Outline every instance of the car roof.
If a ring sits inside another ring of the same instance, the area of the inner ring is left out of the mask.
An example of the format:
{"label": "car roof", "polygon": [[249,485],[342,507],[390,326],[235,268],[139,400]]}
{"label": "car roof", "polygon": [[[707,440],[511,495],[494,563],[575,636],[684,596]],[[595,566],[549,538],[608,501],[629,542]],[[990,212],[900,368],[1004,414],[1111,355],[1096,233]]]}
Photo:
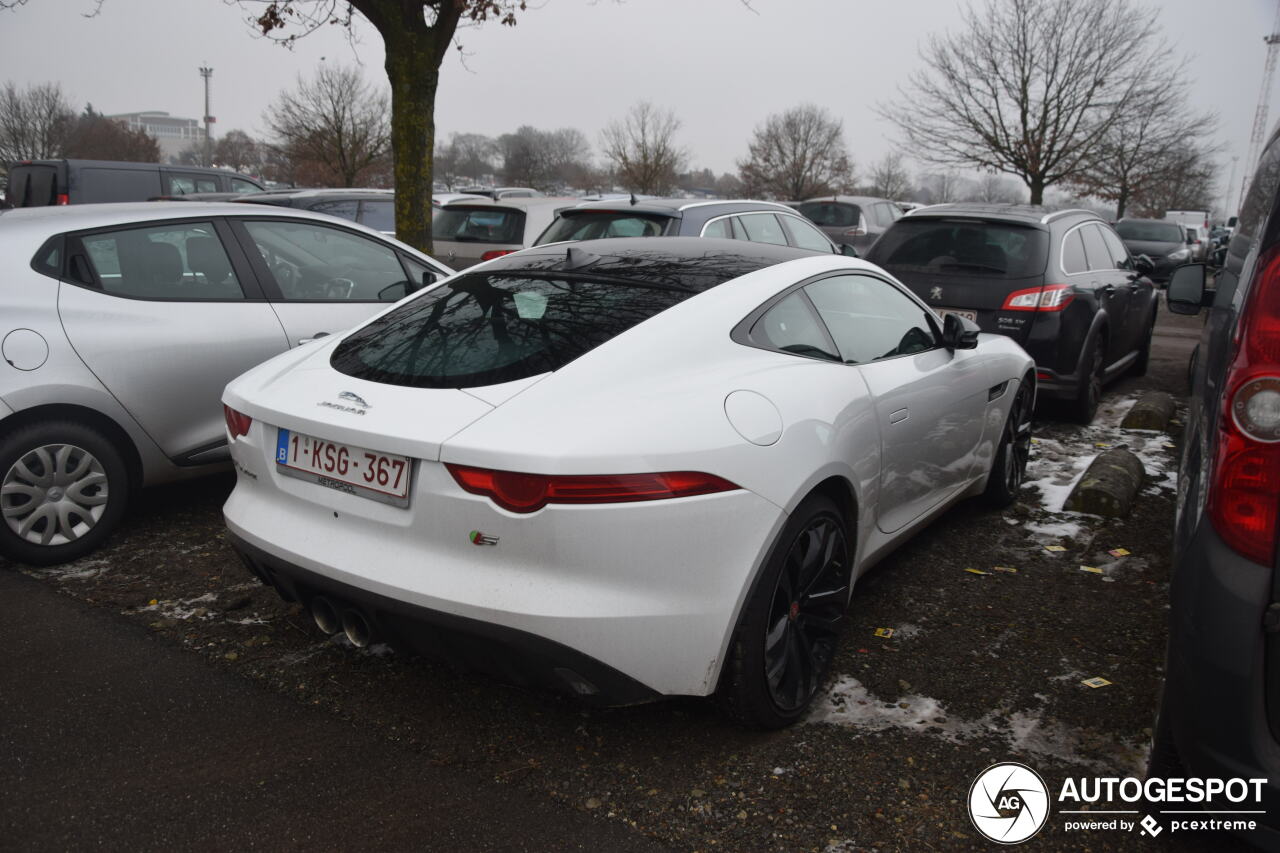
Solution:
{"label": "car roof", "polygon": [[627,197],[607,200],[582,202],[574,206],[571,210],[610,210],[627,211],[674,216],[688,209],[720,206],[725,207],[733,207],[737,210],[750,209],[774,209],[786,212],[793,212],[791,208],[777,202],[737,199],[721,199],[711,200],[696,198],[638,198],[632,205]]}
{"label": "car roof", "polygon": [[[336,219],[328,215],[296,208],[270,207],[233,202],[146,201],[138,202],[26,207],[6,210],[0,221],[0,233],[6,236],[21,231],[33,232],[40,239],[59,233],[89,229],[176,219],[191,220],[214,216],[245,217],[260,217],[264,216],[313,219],[332,224]],[[364,228],[354,223],[343,221],[349,227]]]}
{"label": "car roof", "polygon": [[357,197],[362,196],[385,197],[394,197],[394,190],[377,188],[312,188],[308,189],[274,189],[256,193],[243,194],[243,198],[294,198],[301,199],[328,196]]}
{"label": "car roof", "polygon": [[555,243],[526,249],[491,261],[478,268],[463,272],[566,272],[668,284],[702,291],[730,280],[773,265],[799,259],[816,257],[814,252],[790,247],[736,240],[694,237],[649,237],[645,238],[610,238],[580,242]]}
{"label": "car roof", "polygon": [[859,204],[882,203],[894,203],[891,199],[880,197],[851,195],[831,194],[808,198],[798,203],[821,202],[841,202]]}
{"label": "car roof", "polygon": [[930,218],[962,217],[1004,221],[1038,227],[1043,227],[1058,219],[1091,219],[1103,221],[1095,212],[1081,209],[1068,209],[1052,211],[1042,206],[1025,204],[994,204],[965,202],[933,205],[914,209],[905,213],[903,218],[912,220]]}
{"label": "car roof", "polygon": [[526,210],[544,207],[559,207],[572,206],[578,199],[570,197],[534,197],[530,198],[509,198],[498,200],[487,198],[470,198],[451,201],[441,205],[439,209],[492,208],[515,208]]}
{"label": "car roof", "polygon": [[63,164],[76,167],[96,167],[126,169],[164,169],[169,171],[211,174],[220,174],[242,178],[251,176],[228,169],[214,167],[192,166],[162,163],[68,158],[66,159],[24,159],[9,162],[11,168],[31,165],[44,166],[54,166]]}

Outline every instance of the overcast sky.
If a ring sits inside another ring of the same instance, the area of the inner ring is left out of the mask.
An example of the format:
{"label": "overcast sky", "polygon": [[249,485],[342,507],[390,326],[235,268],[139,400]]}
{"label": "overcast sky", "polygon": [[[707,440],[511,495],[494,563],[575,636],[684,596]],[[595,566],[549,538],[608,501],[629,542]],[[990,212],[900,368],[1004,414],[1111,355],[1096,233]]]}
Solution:
{"label": "overcast sky", "polygon": [[[737,0],[533,0],[515,28],[490,25],[460,31],[465,61],[456,52],[444,61],[436,113],[438,132],[468,131],[496,135],[523,125],[580,128],[595,145],[601,127],[642,97],[672,108],[683,122],[679,140],[691,152],[690,166],[729,172],[745,153],[750,131],[768,115],[806,101],[821,105],[843,121],[847,141],[862,174],[892,146],[892,130],[873,111],[874,104],[892,98],[918,62],[918,47],[929,33],[958,27],[961,7],[953,0],[751,0],[751,10]],[[336,27],[301,40],[292,52],[253,35],[244,6],[222,0],[105,0],[96,19],[82,16],[94,8],[93,0],[31,0],[13,12],[0,11],[0,80],[27,84],[57,80],[77,108],[87,102],[106,113],[158,110],[195,118],[203,114],[201,64],[212,65],[215,136],[235,128],[263,134],[262,116],[280,90],[321,63],[360,64],[368,78],[385,85],[381,40],[369,25],[358,26],[354,48]],[[1193,107],[1216,110],[1221,118],[1220,141],[1226,145],[1220,182],[1224,186],[1231,171],[1231,154],[1246,155],[1266,52],[1263,38],[1274,20],[1277,0],[1230,0],[1215,5],[1196,0],[1163,0],[1156,6],[1168,40],[1186,61]],[[1274,88],[1269,124],[1280,119]]]}

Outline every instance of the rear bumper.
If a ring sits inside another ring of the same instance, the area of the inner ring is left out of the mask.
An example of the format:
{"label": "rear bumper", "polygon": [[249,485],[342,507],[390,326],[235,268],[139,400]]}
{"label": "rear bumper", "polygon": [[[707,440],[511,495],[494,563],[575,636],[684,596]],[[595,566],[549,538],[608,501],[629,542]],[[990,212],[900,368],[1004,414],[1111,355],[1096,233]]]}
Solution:
{"label": "rear bumper", "polygon": [[283,599],[308,605],[315,596],[324,596],[340,611],[351,607],[359,611],[373,628],[376,637],[419,654],[493,676],[510,683],[563,691],[591,704],[611,706],[637,704],[661,698],[657,692],[609,666],[564,645],[524,631],[414,605],[335,580],[292,564],[229,532],[230,542],[252,573],[277,590]]}
{"label": "rear bumper", "polygon": [[[239,478],[223,509],[227,527],[247,554],[311,590],[332,581],[352,600],[360,593],[400,603],[427,622],[485,623],[520,646],[531,636],[590,659],[662,695],[706,695],[714,692],[735,619],[764,556],[787,517],[781,508],[746,489],[680,499],[597,505],[550,505],[534,513],[516,515],[460,488],[441,463],[416,461],[408,507],[395,507],[279,474],[269,451],[274,430],[256,421],[249,434],[231,443]],[[493,541],[490,547],[474,545],[473,531]]]}
{"label": "rear bumper", "polygon": [[1266,678],[1262,619],[1270,597],[1271,569],[1242,558],[1224,544],[1204,517],[1184,549],[1176,555],[1171,590],[1170,635],[1162,713],[1167,716],[1179,754],[1189,776],[1267,778],[1262,803],[1237,807],[1267,810],[1257,818],[1264,834],[1251,840],[1274,849],[1280,844],[1280,748],[1268,725],[1265,700]]}

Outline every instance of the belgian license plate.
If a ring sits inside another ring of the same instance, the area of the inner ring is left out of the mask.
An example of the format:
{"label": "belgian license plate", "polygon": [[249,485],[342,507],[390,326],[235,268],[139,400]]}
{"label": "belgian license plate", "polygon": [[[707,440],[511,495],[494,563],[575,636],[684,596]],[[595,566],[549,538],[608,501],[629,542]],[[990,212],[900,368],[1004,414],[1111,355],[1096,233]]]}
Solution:
{"label": "belgian license plate", "polygon": [[409,458],[322,439],[284,429],[278,429],[276,454],[277,471],[284,475],[306,480],[343,492],[398,506],[407,506],[410,483],[412,478],[412,462]]}
{"label": "belgian license plate", "polygon": [[954,314],[964,318],[972,322],[977,322],[977,316],[976,311],[970,310],[946,308],[934,308],[939,315],[944,317],[948,314]]}

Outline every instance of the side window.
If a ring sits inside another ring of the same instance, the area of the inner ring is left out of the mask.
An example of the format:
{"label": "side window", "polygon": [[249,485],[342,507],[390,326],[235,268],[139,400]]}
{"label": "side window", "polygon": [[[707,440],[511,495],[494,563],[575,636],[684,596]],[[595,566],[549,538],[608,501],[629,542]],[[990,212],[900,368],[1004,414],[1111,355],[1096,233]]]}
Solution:
{"label": "side window", "polygon": [[839,355],[834,352],[832,345],[803,292],[797,290],[780,301],[755,323],[750,332],[750,340],[759,346],[784,352],[836,361],[840,361]]}
{"label": "side window", "polygon": [[333,201],[323,201],[313,204],[309,209],[314,212],[321,213],[356,222],[358,216],[359,202],[355,200],[335,200]]}
{"label": "side window", "polygon": [[220,239],[211,223],[184,223],[159,225],[84,236],[79,240],[93,274],[104,293],[155,300],[177,300],[242,299],[244,294]]}
{"label": "side window", "polygon": [[230,191],[245,194],[258,193],[264,191],[257,184],[238,178],[230,178]]}
{"label": "side window", "polygon": [[844,361],[852,363],[865,363],[880,359],[926,351],[937,346],[934,330],[926,311],[888,282],[878,278],[862,275],[840,275],[820,280],[804,288],[837,345]]}
{"label": "side window", "polygon": [[1088,263],[1085,254],[1084,243],[1081,233],[1082,229],[1077,229],[1070,232],[1064,239],[1062,261],[1064,272],[1068,274],[1076,274],[1086,272],[1088,268]]}
{"label": "side window", "polygon": [[118,169],[85,167],[78,170],[78,200],[88,203],[107,203],[145,200],[159,194],[160,184],[157,169]]}
{"label": "side window", "polygon": [[405,274],[394,250],[370,239],[319,223],[288,221],[245,221],[244,226],[284,299],[304,301],[386,301],[398,299],[405,295]]}
{"label": "side window", "polygon": [[1112,260],[1112,265],[1117,269],[1131,270],[1132,265],[1128,251],[1118,236],[1110,227],[1102,226],[1095,226],[1101,231]]}
{"label": "side window", "polygon": [[791,237],[794,245],[800,248],[829,253],[833,252],[831,243],[824,234],[808,223],[795,216],[782,215],[778,217],[783,223]]}
{"label": "side window", "polygon": [[217,192],[218,188],[216,177],[191,174],[179,174],[167,173],[165,195],[178,195],[194,193]]}
{"label": "side window", "polygon": [[749,241],[781,245],[787,245],[787,240],[777,217],[770,213],[754,213],[743,215],[739,218]]}
{"label": "side window", "polygon": [[1104,241],[1101,233],[1095,225],[1087,224],[1079,229],[1084,241],[1089,270],[1105,270],[1113,268],[1111,254]]}
{"label": "side window", "polygon": [[877,203],[874,207],[876,221],[878,226],[887,227],[893,223],[894,217],[890,205],[882,203]]}
{"label": "side window", "polygon": [[711,238],[716,238],[733,239],[733,233],[730,219],[728,217],[715,220],[705,226],[701,236]]}

